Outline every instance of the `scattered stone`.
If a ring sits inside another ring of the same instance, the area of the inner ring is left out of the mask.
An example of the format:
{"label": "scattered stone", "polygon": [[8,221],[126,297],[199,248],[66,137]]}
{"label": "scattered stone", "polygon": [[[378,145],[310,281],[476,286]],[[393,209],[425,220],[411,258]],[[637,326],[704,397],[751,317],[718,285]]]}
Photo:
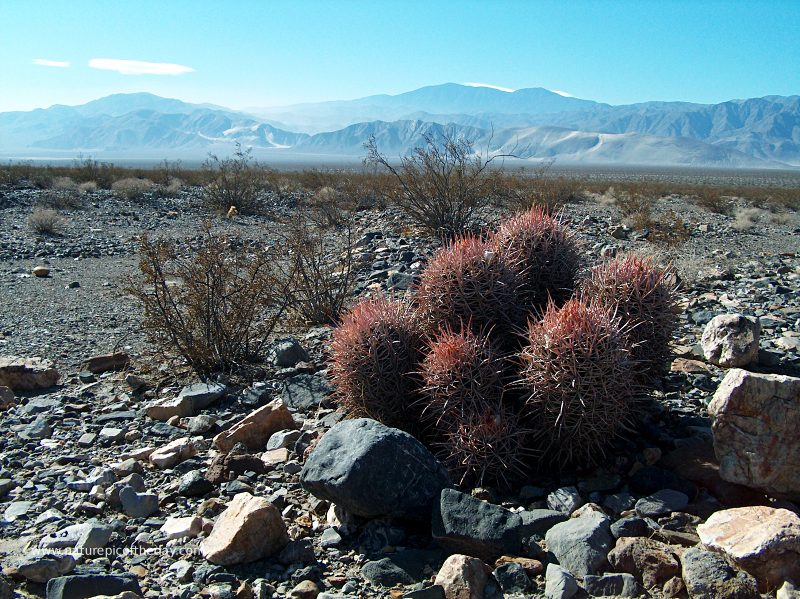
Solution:
{"label": "scattered stone", "polygon": [[583,578],[583,585],[585,590],[589,596],[596,597],[638,597],[642,594],[640,586],[632,574],[624,573],[612,573],[599,576],[595,575],[588,575]]}
{"label": "scattered stone", "polygon": [[800,501],[800,477],[796,476],[800,468],[800,436],[796,433],[800,425],[800,378],[777,375],[752,373],[741,369],[729,371],[715,393],[708,409],[714,420],[712,426],[715,450],[720,462],[720,475],[724,480],[757,488],[773,496]]}
{"label": "scattered stone", "polygon": [[686,549],[681,556],[682,570],[682,576],[687,590],[692,599],[759,599],[760,596],[755,579],[750,575],[731,566],[725,558],[718,554],[703,549],[699,547]]}
{"label": "scattered stone", "polygon": [[298,599],[316,599],[321,591],[318,586],[314,581],[308,580],[304,580],[297,584],[290,593],[290,597]]}
{"label": "scattered stone", "polygon": [[183,388],[177,396],[159,399],[145,408],[146,414],[153,419],[165,422],[176,416],[181,417],[193,416],[213,403],[223,396],[226,390],[226,386],[218,383],[196,383]]}
{"label": "scattered stone", "polygon": [[236,495],[227,508],[217,519],[210,535],[200,543],[200,550],[205,559],[215,564],[230,565],[255,561],[277,553],[287,544],[289,540],[285,525],[278,510],[267,500],[245,492]]}
{"label": "scattered stone", "polygon": [[284,403],[289,407],[296,410],[309,410],[318,407],[333,390],[332,386],[325,376],[314,374],[299,374],[290,378],[285,382],[281,397]]}
{"label": "scattered stone", "polygon": [[530,592],[534,587],[525,570],[521,564],[510,562],[497,567],[492,574],[505,594],[520,594]]}
{"label": "scattered stone", "polygon": [[16,405],[16,399],[13,391],[8,387],[0,384],[0,411],[6,410]]}
{"label": "scattered stone", "polygon": [[192,517],[169,517],[159,530],[164,533],[167,539],[172,539],[193,538],[199,535],[202,530],[203,523],[202,518],[196,516]]}
{"label": "scattered stone", "polygon": [[422,444],[408,433],[388,427],[373,420],[361,418],[337,423],[324,435],[307,460],[301,474],[301,484],[307,491],[320,498],[334,502],[353,514],[367,517],[388,516],[427,519],[442,489],[450,484],[446,470]]}
{"label": "scattered stone", "polygon": [[169,468],[197,454],[197,448],[192,439],[188,437],[184,437],[175,440],[150,453],[149,458],[150,463],[161,469]]}
{"label": "scattered stone", "polygon": [[213,443],[216,448],[223,452],[229,452],[237,443],[241,443],[251,450],[262,450],[265,446],[273,433],[287,429],[297,429],[298,425],[282,400],[277,399],[252,412],[233,426],[214,437]]}
{"label": "scattered stone", "polygon": [[287,337],[289,338],[279,339],[274,342],[267,356],[274,366],[281,368],[288,368],[293,367],[299,362],[309,361],[309,356],[298,340],[293,337]]}
{"label": "scattered stone", "polygon": [[27,555],[16,563],[13,568],[14,573],[36,583],[45,583],[51,579],[60,576],[66,575],[75,569],[76,563],[74,558],[68,554],[37,554]]}
{"label": "scattered stone", "polygon": [[662,587],[664,583],[672,577],[680,574],[680,565],[676,556],[669,545],[643,537],[623,537],[618,539],[614,548],[608,555],[608,560],[616,572],[622,572],[634,575],[637,579],[648,590]]}
{"label": "scattered stone", "polygon": [[723,314],[715,317],[707,324],[701,339],[701,345],[705,358],[711,363],[726,368],[746,366],[757,360],[761,325],[757,318],[736,314]]}
{"label": "scattered stone", "polygon": [[541,537],[551,528],[555,525],[568,519],[568,515],[563,512],[546,509],[535,509],[518,512],[522,520],[521,535],[523,539],[533,536]]}
{"label": "scattered stone", "polygon": [[141,596],[142,592],[136,577],[129,575],[84,574],[78,575],[65,576],[51,579],[47,584],[46,599],[87,599],[103,595],[116,596],[128,590]]}
{"label": "scattered stone", "polygon": [[572,486],[558,489],[547,496],[547,504],[548,508],[554,511],[570,514],[583,504],[583,500],[580,495],[576,487]]}
{"label": "scattered stone", "polygon": [[454,554],[446,559],[435,578],[434,584],[443,588],[446,599],[483,599],[485,589],[488,579],[488,567],[479,559],[464,555]]}
{"label": "scattered stone", "polygon": [[718,511],[711,515],[706,522],[697,527],[697,532],[703,544],[728,556],[736,564],[756,578],[760,588],[776,588],[786,580],[800,580],[800,517],[789,510],[764,506],[751,506]]}
{"label": "scattered stone", "polygon": [[641,537],[648,536],[654,531],[647,519],[636,516],[628,516],[618,520],[611,525],[610,529],[612,534],[615,538],[630,537]]}
{"label": "scattered stone", "polygon": [[33,506],[33,502],[29,501],[13,501],[7,505],[4,512],[4,520],[7,522],[13,522],[20,518],[26,517],[28,512]]}
{"label": "scattered stone", "polygon": [[158,511],[158,495],[154,493],[138,493],[132,486],[125,486],[119,492],[119,497],[124,513],[133,518],[145,518]]}
{"label": "scattered stone", "polygon": [[518,514],[501,507],[475,498],[453,489],[446,488],[441,491],[439,502],[434,506],[432,518],[432,535],[441,546],[450,552],[469,555],[490,562],[505,554],[514,555],[519,554],[521,547],[521,530],[524,522]]}
{"label": "scattered stone", "polygon": [[776,599],[800,599],[800,589],[791,581],[786,581],[778,590],[776,594]]}
{"label": "scattered stone", "polygon": [[547,599],[569,599],[575,595],[579,589],[577,582],[571,573],[567,570],[556,564],[548,564],[546,572],[545,585],[545,595]]}
{"label": "scattered stone", "polygon": [[608,518],[596,513],[591,513],[579,518],[575,518],[555,525],[547,533],[545,537],[548,550],[553,553],[560,565],[567,569],[576,576],[584,576],[588,574],[596,574],[606,563],[606,557],[613,544],[613,538],[610,531],[610,523]]}
{"label": "scattered stone", "polygon": [[193,497],[202,496],[213,491],[214,485],[204,477],[201,472],[197,470],[193,470],[182,476],[179,485],[178,490],[179,494],[185,497]]}
{"label": "scattered stone", "polygon": [[364,564],[361,569],[361,574],[374,585],[379,586],[390,587],[398,584],[407,585],[415,583],[415,579],[407,572],[389,558],[385,558],[375,561],[370,561]]}
{"label": "scattered stone", "polygon": [[7,387],[14,391],[30,391],[49,388],[55,386],[59,379],[59,373],[53,366],[53,362],[37,357],[27,358],[11,356],[0,357],[0,385]]}
{"label": "scattered stone", "polygon": [[274,433],[270,436],[266,446],[266,450],[269,451],[284,448],[291,448],[300,437],[302,432],[298,430],[282,430]]}
{"label": "scattered stone", "polygon": [[49,277],[50,273],[50,269],[45,266],[40,265],[32,268],[32,273],[35,277],[40,278],[45,278]]}
{"label": "scattered stone", "polygon": [[684,493],[670,489],[664,489],[650,496],[642,498],[636,502],[635,509],[641,516],[650,517],[660,516],[660,515],[682,510],[689,504],[689,499]]}
{"label": "scattered stone", "polygon": [[81,364],[81,368],[95,374],[100,374],[111,371],[121,370],[127,367],[130,363],[130,356],[125,352],[117,352],[109,354],[95,356],[90,358]]}

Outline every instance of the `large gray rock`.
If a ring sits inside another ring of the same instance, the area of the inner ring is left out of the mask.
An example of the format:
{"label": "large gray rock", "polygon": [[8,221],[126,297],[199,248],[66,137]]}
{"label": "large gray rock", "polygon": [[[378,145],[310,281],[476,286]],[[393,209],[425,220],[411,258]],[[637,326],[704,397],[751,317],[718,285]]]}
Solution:
{"label": "large gray rock", "polygon": [[308,361],[310,356],[295,337],[288,337],[283,339],[279,339],[275,341],[269,351],[267,356],[274,366],[281,368],[293,367],[299,362]]}
{"label": "large gray rock", "polygon": [[332,501],[351,513],[366,517],[390,516],[418,519],[429,519],[433,504],[438,500],[441,490],[450,484],[445,468],[420,442],[407,433],[386,426],[374,420],[361,418],[337,423],[322,438],[309,457],[301,473],[301,484],[307,491],[320,498]]}
{"label": "large gray rock", "polygon": [[74,570],[76,563],[74,557],[69,554],[48,554],[34,553],[26,556],[19,560],[13,568],[16,574],[34,582],[41,583],[45,583],[51,579],[56,577],[65,575]]}
{"label": "large gray rock", "polygon": [[432,535],[440,545],[451,553],[459,553],[479,558],[490,563],[503,554],[519,555],[521,547],[521,534],[523,522],[519,515],[504,508],[478,499],[453,489],[443,489],[438,503],[434,506],[432,518]]}
{"label": "large gray rock", "polygon": [[773,496],[800,501],[800,435],[796,434],[800,427],[800,378],[777,375],[752,373],[744,370],[734,369],[729,371],[714,395],[708,409],[713,419],[712,428],[715,452],[720,464],[721,479],[759,489]]}
{"label": "large gray rock", "polygon": [[612,573],[600,576],[594,575],[588,575],[584,577],[584,588],[588,595],[594,597],[636,597],[640,596],[642,592],[640,587],[633,575],[626,573]]}
{"label": "large gray rock", "polygon": [[687,590],[691,599],[756,599],[760,597],[755,579],[747,573],[732,567],[726,559],[720,555],[697,547],[686,549],[681,557],[682,569],[682,576]]}
{"label": "large gray rock", "polygon": [[100,595],[106,595],[113,596],[118,595],[126,591],[130,591],[141,595],[142,591],[135,576],[129,575],[86,574],[59,577],[51,579],[47,584],[46,595],[47,599],[86,599]]}
{"label": "large gray rock", "polygon": [[556,564],[548,564],[546,572],[545,585],[545,595],[547,599],[569,599],[575,595],[578,591],[578,585],[572,574],[567,570]]}
{"label": "large gray rock", "polygon": [[7,387],[15,391],[29,391],[48,388],[54,386],[58,382],[59,374],[51,361],[37,357],[27,358],[11,356],[0,357],[0,385]]}
{"label": "large gray rock", "polygon": [[285,404],[293,409],[300,410],[308,410],[319,406],[333,390],[333,386],[328,381],[326,377],[316,374],[299,374],[290,378],[285,382],[281,397]]}
{"label": "large gray rock", "polygon": [[715,317],[707,324],[701,339],[701,345],[706,359],[713,364],[727,368],[745,366],[757,360],[758,356],[759,340],[761,325],[757,318],[745,316],[740,314],[723,314]]}
{"label": "large gray rock", "polygon": [[557,524],[548,531],[545,537],[548,550],[553,553],[560,565],[567,569],[573,574],[580,577],[590,574],[596,574],[607,562],[606,557],[614,542],[610,529],[610,522],[607,517],[596,512],[590,512],[585,515]]}

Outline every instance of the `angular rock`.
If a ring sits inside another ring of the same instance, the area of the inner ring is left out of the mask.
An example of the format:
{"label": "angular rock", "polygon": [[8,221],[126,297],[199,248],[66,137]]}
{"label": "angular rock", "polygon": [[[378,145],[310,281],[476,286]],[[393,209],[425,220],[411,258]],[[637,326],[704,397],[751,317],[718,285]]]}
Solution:
{"label": "angular rock", "polygon": [[333,390],[332,386],[328,381],[326,377],[315,374],[299,374],[290,378],[285,382],[281,398],[286,405],[293,409],[300,410],[307,410],[319,406]]}
{"label": "angular rock", "polygon": [[11,356],[2,356],[0,360],[0,385],[7,387],[15,391],[28,391],[51,388],[58,383],[59,373],[53,366],[53,362],[37,357],[27,358]]}
{"label": "angular rock", "polygon": [[272,362],[273,365],[279,368],[288,368],[293,367],[299,362],[308,361],[310,356],[295,337],[289,337],[284,339],[279,339],[274,342],[267,355],[268,359]]}
{"label": "angular rock", "polygon": [[670,489],[664,489],[649,496],[642,498],[636,502],[635,509],[640,515],[653,517],[656,516],[682,510],[689,504],[689,498],[684,493]]}
{"label": "angular rock", "polygon": [[608,560],[615,571],[631,574],[648,590],[662,587],[664,583],[672,577],[680,574],[680,565],[678,560],[669,545],[643,537],[623,537],[618,539],[615,547],[608,555]]}
{"label": "angular rock", "polygon": [[12,407],[17,404],[15,396],[13,392],[9,387],[5,386],[0,386],[0,411],[3,411]]}
{"label": "angular rock", "polygon": [[179,494],[185,497],[195,497],[204,495],[210,492],[214,489],[214,485],[204,477],[200,471],[195,470],[187,473],[181,477],[178,490]]}
{"label": "angular rock", "polygon": [[330,500],[351,513],[365,517],[389,516],[418,519],[428,519],[442,489],[450,484],[446,471],[440,462],[418,441],[408,433],[388,427],[374,420],[361,418],[337,423],[324,435],[307,460],[301,474],[301,484],[307,491],[320,498]]}
{"label": "angular rock", "polygon": [[720,463],[720,475],[724,480],[757,488],[771,495],[792,500],[800,500],[800,435],[796,434],[800,426],[800,378],[777,375],[753,373],[735,368],[729,371],[716,391],[708,409],[714,420],[712,426],[715,451]]}
{"label": "angular rock", "polygon": [[568,517],[567,513],[546,509],[535,509],[517,512],[522,521],[521,535],[523,539],[533,536],[542,536],[551,528],[556,524],[566,521]]}
{"label": "angular rock", "polygon": [[534,586],[522,565],[512,562],[508,562],[496,568],[493,572],[493,576],[505,594],[519,594],[526,593],[532,590]]}
{"label": "angular rock", "polygon": [[225,385],[217,383],[197,383],[184,387],[177,396],[159,399],[145,408],[146,414],[153,419],[165,422],[175,416],[183,417],[193,416],[203,409],[209,406],[223,396],[226,390]]}
{"label": "angular rock", "polygon": [[583,582],[584,588],[589,596],[596,597],[639,597],[641,594],[641,589],[635,578],[631,574],[625,573],[613,573],[600,576],[594,575],[589,575],[585,576]]}
{"label": "angular rock", "polygon": [[440,545],[450,552],[473,556],[491,563],[501,555],[518,555],[521,549],[521,530],[523,525],[522,518],[517,514],[499,506],[478,499],[455,490],[446,488],[441,491],[440,500],[434,507],[432,518],[432,535]]}
{"label": "angular rock", "polygon": [[126,368],[130,363],[130,356],[125,352],[118,352],[107,354],[91,357],[81,364],[81,369],[86,370],[94,374],[101,374],[105,372],[119,370]]}
{"label": "angular rock", "polygon": [[411,575],[396,564],[390,558],[384,558],[376,561],[370,561],[364,564],[361,569],[361,574],[374,585],[379,586],[390,587],[399,584],[403,585],[414,584],[416,581]]}
{"label": "angular rock", "polygon": [[697,527],[697,532],[704,545],[729,557],[737,565],[755,577],[761,589],[778,587],[786,580],[800,580],[800,517],[789,510],[764,506],[751,506],[718,511],[711,515],[706,522]]}
{"label": "angular rock", "polygon": [[750,575],[731,566],[725,558],[718,554],[695,546],[684,551],[681,557],[682,569],[682,576],[687,590],[691,599],[759,599],[760,596],[755,579]]}
{"label": "angular rock", "polygon": [[484,599],[484,590],[488,581],[489,569],[482,561],[474,557],[464,555],[454,554],[446,559],[435,578],[434,584],[443,587],[446,599]]}
{"label": "angular rock", "polygon": [[556,564],[548,564],[546,572],[545,585],[545,595],[547,599],[569,599],[575,595],[579,589],[577,582],[571,573],[567,570]]}
{"label": "angular rock", "polygon": [[126,486],[119,490],[119,497],[125,514],[133,518],[145,518],[158,511],[158,495],[154,493],[138,493],[135,489],[130,486]]}
{"label": "angular rock", "polygon": [[255,561],[277,553],[288,543],[289,538],[279,510],[266,499],[244,492],[236,495],[224,512],[217,519],[210,535],[200,543],[200,550],[205,559],[215,564],[230,565]]}
{"label": "angular rock", "polygon": [[13,569],[16,574],[36,583],[45,583],[51,579],[56,577],[65,575],[74,570],[76,563],[74,558],[68,554],[40,554],[38,553],[26,556],[20,560],[14,565]]}
{"label": "angular rock", "polygon": [[214,446],[222,452],[228,452],[238,443],[242,443],[251,450],[263,450],[271,435],[276,432],[287,429],[297,429],[298,425],[282,400],[276,399],[254,411],[228,429],[215,436],[213,442]]}
{"label": "angular rock", "polygon": [[87,599],[101,595],[115,596],[127,591],[142,594],[137,578],[130,575],[85,574],[60,577],[51,579],[47,584],[46,599]]}
{"label": "angular rock", "polygon": [[711,363],[726,368],[745,366],[757,360],[758,356],[759,340],[761,325],[757,318],[736,314],[723,314],[715,317],[707,324],[701,339],[701,345],[705,358]]}
{"label": "angular rock", "polygon": [[596,574],[606,563],[606,555],[613,545],[613,538],[610,531],[610,523],[608,518],[593,512],[579,518],[574,518],[555,525],[546,533],[545,540],[549,551],[553,553],[560,565],[576,576],[584,576],[588,574]]}
{"label": "angular rock", "polygon": [[193,538],[199,535],[202,530],[203,523],[202,518],[195,516],[187,517],[171,517],[166,520],[159,530],[163,533],[167,539]]}
{"label": "angular rock", "polygon": [[192,439],[188,437],[184,437],[175,440],[157,449],[150,454],[148,460],[155,466],[162,469],[169,468],[197,454],[197,448]]}
{"label": "angular rock", "polygon": [[7,522],[13,522],[19,518],[23,518],[27,516],[28,511],[34,506],[33,502],[29,501],[14,501],[6,505],[4,512],[4,520]]}
{"label": "angular rock", "polygon": [[569,515],[584,503],[576,487],[572,486],[557,489],[547,496],[547,505],[550,510],[561,512]]}

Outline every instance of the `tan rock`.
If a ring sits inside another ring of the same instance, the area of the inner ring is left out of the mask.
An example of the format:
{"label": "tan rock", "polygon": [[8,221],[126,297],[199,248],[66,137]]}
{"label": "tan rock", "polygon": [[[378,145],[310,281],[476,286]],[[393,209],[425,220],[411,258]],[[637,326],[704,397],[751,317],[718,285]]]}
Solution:
{"label": "tan rock", "polygon": [[201,517],[196,516],[192,517],[181,517],[183,518],[170,517],[166,520],[160,529],[165,535],[167,539],[193,538],[199,535],[202,530],[203,525],[203,521]]}
{"label": "tan rock", "polygon": [[197,448],[192,438],[188,437],[182,437],[171,442],[153,451],[149,456],[149,461],[157,467],[162,469],[169,468],[197,454]]}
{"label": "tan rock", "polygon": [[290,597],[297,599],[316,599],[320,592],[320,590],[316,583],[310,580],[304,580],[295,586],[290,593]]}
{"label": "tan rock", "polygon": [[130,358],[126,352],[118,352],[102,355],[94,356],[86,360],[81,366],[82,370],[87,370],[95,374],[101,374],[109,371],[120,370],[127,367],[130,363]]}
{"label": "tan rock", "polygon": [[446,599],[483,599],[485,586],[488,580],[489,568],[480,559],[460,554],[453,554],[446,559],[435,578],[435,584],[443,587]]}
{"label": "tan rock", "polygon": [[800,378],[777,375],[753,373],[735,368],[729,371],[714,395],[708,409],[713,419],[712,429],[715,451],[720,463],[720,475],[724,480],[760,489],[773,496],[800,501],[800,434]]}
{"label": "tan rock", "polygon": [[40,278],[44,278],[48,277],[50,273],[50,269],[48,267],[40,265],[33,268],[32,273],[35,277]]}
{"label": "tan rock", "polygon": [[218,518],[211,533],[200,545],[201,554],[211,563],[222,565],[230,565],[255,561],[269,556],[281,550],[288,542],[289,538],[279,510],[266,499],[245,492],[237,494],[227,508]]}
{"label": "tan rock", "polygon": [[27,358],[11,356],[0,357],[0,385],[7,387],[15,391],[28,391],[52,387],[58,382],[59,374],[51,361],[37,357]]}
{"label": "tan rock", "polygon": [[495,561],[495,568],[499,567],[507,563],[516,563],[522,566],[529,577],[534,577],[544,571],[544,567],[543,563],[536,559],[524,557],[503,555]]}
{"label": "tan rock", "polygon": [[675,576],[679,576],[681,571],[680,564],[674,551],[669,545],[643,537],[622,537],[617,540],[616,545],[608,555],[608,560],[615,571],[632,574],[648,590],[655,588],[661,589],[666,582]]}
{"label": "tan rock", "polygon": [[701,339],[701,345],[706,359],[713,364],[726,368],[745,366],[757,360],[758,356],[760,329],[760,322],[757,318],[736,314],[723,314],[715,317],[707,324]]}
{"label": "tan rock", "polygon": [[280,430],[297,429],[297,424],[282,400],[276,399],[251,413],[227,430],[220,433],[214,438],[213,442],[216,448],[223,452],[228,452],[237,443],[242,443],[250,449],[255,450],[263,449],[267,441],[272,434]]}
{"label": "tan rock", "polygon": [[800,517],[789,510],[764,506],[751,506],[718,511],[711,515],[707,521],[696,528],[702,542],[711,549],[723,553],[743,569],[755,577],[761,590],[778,588],[785,580],[800,580]]}
{"label": "tan rock", "polygon": [[279,448],[277,449],[265,451],[261,456],[262,462],[269,468],[273,468],[278,465],[286,462],[289,458],[289,452],[287,448]]}

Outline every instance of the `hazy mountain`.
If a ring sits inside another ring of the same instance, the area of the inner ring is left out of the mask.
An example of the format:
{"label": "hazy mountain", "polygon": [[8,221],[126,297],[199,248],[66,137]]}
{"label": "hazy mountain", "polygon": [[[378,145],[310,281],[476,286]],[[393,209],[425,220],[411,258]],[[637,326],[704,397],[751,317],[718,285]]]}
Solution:
{"label": "hazy mountain", "polygon": [[[372,96],[358,100],[298,105],[269,119],[212,105],[192,104],[147,94],[116,94],[78,106],[57,105],[32,111],[0,113],[0,152],[13,156],[82,153],[98,157],[104,154],[119,157],[134,155],[138,158],[203,157],[210,151],[224,154],[235,141],[267,152],[270,157],[348,157],[353,160],[364,156],[363,143],[373,134],[382,152],[393,158],[418,146],[424,134],[464,136],[475,141],[476,149],[512,152],[525,159],[555,159],[561,163],[614,163],[740,167],[776,167],[800,164],[800,96],[772,96],[706,105],[678,102],[650,102],[626,106],[613,106],[564,96],[539,88],[507,92],[489,88],[447,84],[396,95]],[[310,135],[291,125],[299,120],[308,123],[338,120],[344,125]]]}
{"label": "hazy mountain", "polygon": [[558,127],[537,127],[489,130],[452,124],[444,125],[434,122],[410,121],[360,123],[335,132],[317,134],[300,142],[294,150],[344,155],[364,156],[363,142],[371,136],[375,137],[379,149],[390,159],[403,155],[424,141],[423,134],[428,134],[440,140],[445,132],[464,136],[474,141],[476,150],[498,154],[511,154],[522,159],[556,159],[559,164],[604,164],[708,166],[727,167],[760,167],[779,166],[731,149],[712,145],[690,138],[671,138],[634,134],[619,134],[577,131]]}
{"label": "hazy mountain", "polygon": [[412,91],[395,95],[376,95],[354,100],[299,104],[283,107],[251,109],[253,113],[272,122],[278,122],[291,129],[311,133],[340,129],[356,123],[374,120],[390,121],[413,118],[414,113],[447,114],[475,114],[489,112],[500,114],[544,114],[589,109],[596,106],[608,106],[593,101],[564,96],[542,88],[531,88],[508,92],[486,87],[478,87],[448,83],[440,85],[425,87]]}

